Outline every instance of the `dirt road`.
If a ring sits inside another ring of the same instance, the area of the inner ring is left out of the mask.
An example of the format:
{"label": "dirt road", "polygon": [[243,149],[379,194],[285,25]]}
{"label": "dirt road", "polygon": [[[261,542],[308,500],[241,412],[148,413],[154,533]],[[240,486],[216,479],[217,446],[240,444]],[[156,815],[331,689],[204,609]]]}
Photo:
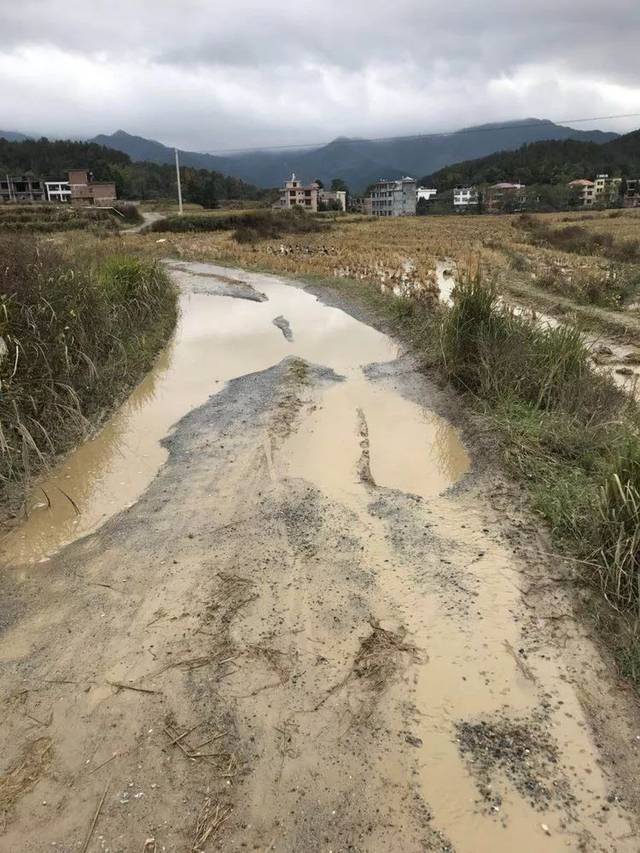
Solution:
{"label": "dirt road", "polygon": [[171,269],[183,292],[181,326],[156,371],[99,435],[51,475],[75,502],[32,503],[31,519],[5,541],[0,613],[2,680],[0,851],[245,851],[457,851],[463,853],[638,851],[640,723],[635,705],[574,615],[568,572],[487,461],[486,448],[458,413],[456,400],[429,382],[391,339],[350,315],[279,279],[199,264],[173,264]]}

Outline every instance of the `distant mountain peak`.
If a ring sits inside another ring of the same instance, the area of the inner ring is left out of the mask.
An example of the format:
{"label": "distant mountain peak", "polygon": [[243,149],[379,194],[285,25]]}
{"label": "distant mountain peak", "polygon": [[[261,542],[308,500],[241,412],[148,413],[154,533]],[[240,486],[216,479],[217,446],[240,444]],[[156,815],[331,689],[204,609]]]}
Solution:
{"label": "distant mountain peak", "polygon": [[[312,149],[260,150],[215,155],[181,150],[180,157],[183,166],[213,170],[237,177],[261,187],[280,187],[293,170],[305,181],[318,178],[328,184],[335,176],[344,179],[353,192],[359,192],[383,174],[392,178],[407,174],[428,175],[448,165],[489,155],[502,150],[515,150],[526,143],[548,140],[575,139],[603,143],[618,136],[600,131],[585,131],[559,125],[547,119],[531,117],[468,127],[445,134],[429,134],[393,137],[375,140],[341,136],[324,145]],[[173,163],[174,149],[155,140],[133,135],[121,128],[112,134],[96,136],[92,141],[125,152],[133,160],[160,163]]]}

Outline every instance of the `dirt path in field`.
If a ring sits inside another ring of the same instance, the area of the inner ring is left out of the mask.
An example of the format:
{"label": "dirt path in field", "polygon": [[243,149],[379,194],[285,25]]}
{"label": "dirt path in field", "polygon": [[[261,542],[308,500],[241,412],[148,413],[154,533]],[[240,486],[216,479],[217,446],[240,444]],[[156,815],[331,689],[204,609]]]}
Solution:
{"label": "dirt path in field", "polygon": [[[633,698],[618,683],[573,611],[571,576],[487,461],[487,449],[457,415],[457,400],[428,381],[389,338],[344,311],[276,278],[199,264],[175,264],[172,273],[183,291],[181,327],[157,369],[107,427],[42,484],[51,496],[62,482],[81,515],[63,498],[49,506],[33,498],[30,520],[5,540],[0,587],[1,668],[0,852],[159,853],[163,851],[457,851],[463,853],[638,851],[640,721]],[[247,299],[248,287],[266,298]]]}

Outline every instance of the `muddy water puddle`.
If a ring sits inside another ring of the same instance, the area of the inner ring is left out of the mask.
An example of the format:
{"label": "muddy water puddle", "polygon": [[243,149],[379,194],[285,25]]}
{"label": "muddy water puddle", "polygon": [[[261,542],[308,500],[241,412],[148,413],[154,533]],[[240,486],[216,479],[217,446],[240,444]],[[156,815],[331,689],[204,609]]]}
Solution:
{"label": "muddy water puddle", "polygon": [[[396,708],[413,706],[411,728],[388,700],[381,729],[404,732],[415,750],[417,787],[433,816],[433,826],[461,853],[512,853],[516,849],[549,853],[571,850],[599,850],[604,827],[598,809],[610,793],[576,691],[565,681],[552,654],[530,665],[520,651],[522,640],[516,614],[521,606],[520,577],[508,550],[488,539],[481,518],[458,506],[443,490],[466,466],[449,434],[437,441],[438,421],[408,405],[402,416],[406,426],[395,433],[385,424],[384,407],[372,403],[380,389],[355,381],[323,393],[300,426],[277,452],[275,464],[283,479],[301,476],[345,509],[363,532],[363,562],[375,579],[372,615],[390,629],[405,630],[418,651],[418,659],[397,685],[386,689],[397,701]],[[430,476],[425,478],[405,465],[400,472],[376,465],[376,443],[387,451],[404,441],[415,441],[431,455]],[[437,531],[434,545],[420,546],[426,565],[426,586],[421,590],[394,542],[393,527],[401,538],[415,524],[415,532]],[[410,515],[402,515],[403,497],[395,507],[391,530],[376,503],[388,488],[427,499],[413,502]],[[614,811],[606,817],[606,836],[621,841],[610,849],[633,851],[626,819]],[[363,477],[360,465],[367,443],[363,438],[362,419],[354,414],[354,408],[371,412],[366,421],[371,479]],[[488,732],[476,751],[463,752],[464,737],[458,731]],[[382,772],[392,781],[404,773],[392,748]],[[330,633],[323,638],[320,651],[328,657],[336,653]]]}
{"label": "muddy water puddle", "polygon": [[[207,264],[176,264],[172,273],[181,288],[180,316],[175,336],[150,373],[100,431],[71,454],[35,487],[28,503],[28,518],[6,536],[2,544],[2,564],[40,562],[68,542],[96,529],[111,516],[137,501],[168,455],[160,442],[182,416],[222,389],[230,379],[268,368],[291,354],[330,368],[346,378],[347,393],[335,394],[343,417],[363,406],[372,423],[374,474],[384,482],[422,494],[445,488],[466,470],[469,462],[455,432],[445,422],[404,401],[399,395],[375,392],[361,372],[369,363],[393,361],[398,353],[392,340],[338,309],[326,306],[303,290],[260,275],[224,270]],[[236,279],[244,282],[240,299],[221,294],[221,281],[227,293]],[[246,285],[268,298],[262,302],[247,299]],[[408,441],[417,441],[422,451],[409,460]],[[284,335],[281,327],[284,320],[292,334]],[[393,431],[405,441],[393,440]]]}

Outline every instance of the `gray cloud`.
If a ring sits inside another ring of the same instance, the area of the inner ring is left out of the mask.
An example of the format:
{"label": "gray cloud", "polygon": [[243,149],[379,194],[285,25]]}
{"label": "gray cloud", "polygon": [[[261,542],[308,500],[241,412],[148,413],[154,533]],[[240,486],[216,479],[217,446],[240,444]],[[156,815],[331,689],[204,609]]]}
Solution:
{"label": "gray cloud", "polygon": [[[0,127],[60,135],[82,135],[121,128],[183,146],[202,149],[320,141],[339,135],[390,135],[534,115],[560,119],[609,113],[640,112],[640,67],[637,60],[640,5],[629,0],[543,0],[494,0],[490,4],[467,0],[445,5],[439,0],[270,0],[186,0],[179,4],[171,0],[24,0],[19,4],[4,1],[0,7],[0,81]],[[624,130],[640,124],[639,119],[601,125]]]}

